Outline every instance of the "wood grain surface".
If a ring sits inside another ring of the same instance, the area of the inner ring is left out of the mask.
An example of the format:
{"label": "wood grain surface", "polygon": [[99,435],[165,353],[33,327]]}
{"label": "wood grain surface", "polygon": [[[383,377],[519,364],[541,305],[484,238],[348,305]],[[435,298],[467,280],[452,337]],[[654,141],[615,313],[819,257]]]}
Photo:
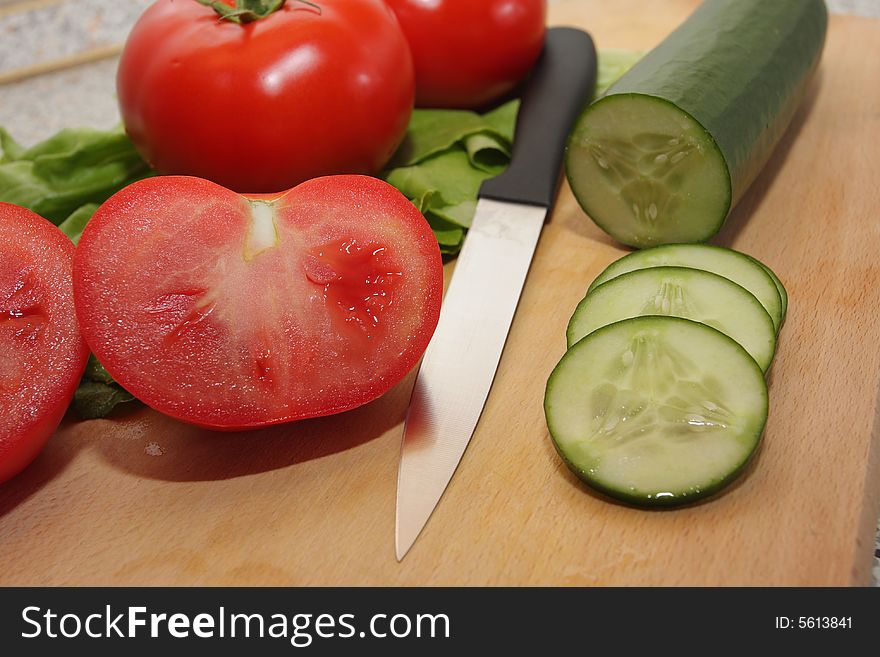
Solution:
{"label": "wood grain surface", "polygon": [[[544,231],[483,419],[452,483],[420,539],[401,564],[394,559],[394,503],[401,430],[413,376],[377,402],[349,413],[245,434],[216,434],[183,425],[142,407],[109,420],[81,422],[69,418],[34,465],[0,490],[0,584],[497,585],[843,585],[867,583],[880,477],[875,426],[880,365],[880,220],[880,166],[880,20],[833,16],[820,73],[806,102],[764,171],[714,242],[743,250],[767,262],[786,283],[792,300],[771,376],[771,411],[762,447],[748,471],[728,493],[691,508],[651,512],[632,509],[601,498],[580,485],[557,458],[547,434],[541,405],[546,377],[564,351],[566,322],[594,275],[625,252],[587,220],[564,185],[552,220]],[[651,48],[697,4],[693,0],[593,2],[582,0],[553,4],[550,23],[581,26],[591,31],[600,47]]]}

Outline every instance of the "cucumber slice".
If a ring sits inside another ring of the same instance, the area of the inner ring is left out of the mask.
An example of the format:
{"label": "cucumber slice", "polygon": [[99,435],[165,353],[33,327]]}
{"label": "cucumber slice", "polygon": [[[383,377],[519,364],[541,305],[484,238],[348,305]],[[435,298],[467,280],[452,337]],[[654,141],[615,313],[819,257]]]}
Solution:
{"label": "cucumber slice", "polygon": [[570,185],[581,206],[600,227],[621,242],[641,248],[663,243],[704,241],[717,232],[729,212],[761,170],[807,92],[808,85],[823,50],[828,14],[823,0],[706,0],[687,20],[627,72],[577,120],[568,145],[565,165]]}
{"label": "cucumber slice", "polygon": [[781,316],[779,328],[783,325],[787,314],[788,302],[788,294],[786,289],[781,281],[775,273],[766,265],[762,262],[751,256],[747,256],[754,262],[760,266],[770,277],[774,283],[780,296],[781,302]]}
{"label": "cucumber slice", "polygon": [[722,276],[701,270],[679,267],[653,267],[623,274],[597,287],[580,302],[569,323],[567,334],[569,347],[602,326],[628,318],[647,315],[668,315],[690,319],[715,328],[742,345],[764,371],[769,367],[775,351],[776,333],[772,320],[756,298],[745,289]]}
{"label": "cucumber slice", "polygon": [[548,379],[544,404],[546,418],[553,442],[569,468],[586,483],[614,497],[639,505],[672,505],[690,502],[713,493],[731,481],[743,469],[758,445],[768,413],[767,387],[760,369],[740,345],[711,327],[681,318],[654,316],[629,319],[605,326],[579,341],[563,357]]}
{"label": "cucumber slice", "polygon": [[676,244],[661,246],[634,252],[610,264],[591,284],[588,293],[603,283],[625,273],[636,270],[659,266],[677,266],[699,269],[720,275],[743,287],[755,296],[770,316],[778,333],[783,316],[781,296],[773,279],[765,267],[749,256],[727,248],[700,244]]}

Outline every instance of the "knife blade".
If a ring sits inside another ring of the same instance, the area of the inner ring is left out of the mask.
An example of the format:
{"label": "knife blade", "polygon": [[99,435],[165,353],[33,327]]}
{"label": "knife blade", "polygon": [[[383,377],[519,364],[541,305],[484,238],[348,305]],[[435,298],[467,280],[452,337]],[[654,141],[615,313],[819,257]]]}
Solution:
{"label": "knife blade", "polygon": [[405,423],[398,476],[395,553],[400,561],[418,537],[448,485],[473,434],[489,394],[538,239],[556,195],[564,143],[574,120],[587,101],[595,83],[596,59],[593,42],[585,32],[571,28],[554,28],[547,30],[544,49],[527,81],[518,115],[510,167],[498,177],[486,181],[480,189],[476,212],[443,302],[440,320],[419,369]]}

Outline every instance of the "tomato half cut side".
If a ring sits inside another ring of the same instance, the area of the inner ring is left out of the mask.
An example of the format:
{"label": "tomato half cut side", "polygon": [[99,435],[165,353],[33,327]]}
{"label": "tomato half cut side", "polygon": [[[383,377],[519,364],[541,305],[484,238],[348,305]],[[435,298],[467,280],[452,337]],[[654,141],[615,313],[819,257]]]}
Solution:
{"label": "tomato half cut side", "polygon": [[35,213],[15,205],[0,202],[0,482],[6,481],[20,472],[37,456],[60,422],[77,387],[88,357],[88,351],[78,329],[74,305],[72,278],[74,246],[58,228]]}
{"label": "tomato half cut side", "polygon": [[371,177],[350,175],[316,178],[279,195],[243,196],[208,181],[189,177],[156,177],[133,184],[109,199],[90,221],[78,245],[74,271],[76,299],[81,326],[87,342],[107,370],[127,390],[158,411],[198,425],[221,429],[249,428],[341,412],[375,399],[401,380],[418,362],[437,324],[442,292],[442,266],[438,245],[421,213],[393,187]]}

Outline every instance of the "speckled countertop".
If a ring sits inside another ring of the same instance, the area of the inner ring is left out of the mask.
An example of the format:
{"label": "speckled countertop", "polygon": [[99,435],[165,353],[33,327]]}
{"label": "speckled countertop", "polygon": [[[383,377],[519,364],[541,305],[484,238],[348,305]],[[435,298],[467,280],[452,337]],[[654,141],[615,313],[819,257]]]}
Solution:
{"label": "speckled countertop", "polygon": [[[10,76],[13,72],[37,68],[86,53],[108,54],[123,43],[131,26],[152,0],[0,0],[0,76]],[[21,143],[30,144],[41,140],[63,128],[73,125],[85,125],[101,128],[113,127],[119,120],[115,99],[115,80],[116,56],[111,56],[74,67],[0,84],[0,123]]]}
{"label": "speckled countertop", "polygon": [[[120,121],[115,99],[115,73],[117,58],[113,54],[124,41],[130,27],[152,0],[0,0],[0,123],[22,144],[33,144],[66,127],[78,125],[108,128]],[[825,0],[831,11],[880,17],[880,0]],[[19,72],[35,72],[70,58],[86,62],[62,70],[21,77]],[[874,586],[880,582],[880,526],[878,529],[874,568]]]}

